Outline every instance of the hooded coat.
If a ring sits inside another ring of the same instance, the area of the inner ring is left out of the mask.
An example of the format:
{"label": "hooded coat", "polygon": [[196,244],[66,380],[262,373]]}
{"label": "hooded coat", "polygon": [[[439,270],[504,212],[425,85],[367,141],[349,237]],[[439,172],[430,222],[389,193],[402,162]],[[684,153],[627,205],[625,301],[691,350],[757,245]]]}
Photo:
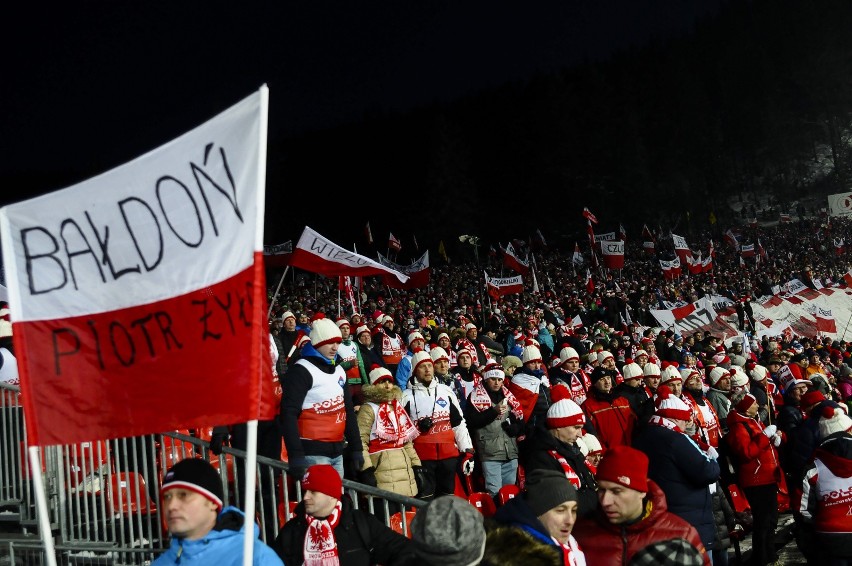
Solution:
{"label": "hooded coat", "polygon": [[819,545],[826,557],[851,559],[852,555],[852,533],[850,533],[848,511],[852,494],[852,436],[847,432],[837,432],[825,438],[814,453],[814,459],[805,471],[802,483],[803,495],[800,509],[805,520],[813,523]]}
{"label": "hooded coat", "polygon": [[413,470],[413,466],[420,466],[421,462],[411,442],[407,442],[400,448],[391,448],[372,453],[369,452],[370,435],[373,430],[376,418],[376,410],[380,405],[394,401],[401,403],[402,393],[399,387],[395,385],[389,390],[371,385],[365,385],[362,390],[365,401],[358,412],[357,419],[364,454],[369,456],[365,462],[365,469],[373,466],[378,488],[407,496],[414,497],[417,493],[417,487]]}

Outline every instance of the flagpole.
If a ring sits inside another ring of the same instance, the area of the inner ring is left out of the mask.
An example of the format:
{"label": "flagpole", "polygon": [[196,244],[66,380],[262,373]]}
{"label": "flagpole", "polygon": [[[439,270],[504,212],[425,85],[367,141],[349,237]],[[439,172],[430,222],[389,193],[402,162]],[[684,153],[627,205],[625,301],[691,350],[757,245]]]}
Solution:
{"label": "flagpole", "polygon": [[341,292],[339,288],[339,283],[338,285],[338,311],[337,316],[340,317],[341,315]]}
{"label": "flagpole", "polygon": [[30,461],[30,470],[32,479],[34,484],[37,507],[37,517],[39,529],[45,549],[46,562],[48,566],[56,566],[54,542],[49,522],[45,489],[43,477],[41,471],[41,463],[39,451],[39,447],[35,446],[29,446],[28,450]]}
{"label": "flagpole", "polygon": [[282,275],[278,285],[275,291],[275,293],[268,309],[267,318],[271,315],[272,310],[275,304],[281,287],[288,271],[291,266],[287,265]]}
{"label": "flagpole", "polygon": [[255,538],[254,534],[255,500],[257,465],[257,428],[258,420],[247,421],[247,443],[246,454],[244,508],[246,521],[243,551],[243,566],[253,566],[253,546]]}

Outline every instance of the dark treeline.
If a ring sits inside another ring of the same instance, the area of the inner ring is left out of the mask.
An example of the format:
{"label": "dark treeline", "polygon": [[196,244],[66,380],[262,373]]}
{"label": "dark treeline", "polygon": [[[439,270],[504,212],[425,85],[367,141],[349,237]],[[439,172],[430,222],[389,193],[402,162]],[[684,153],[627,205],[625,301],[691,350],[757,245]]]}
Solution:
{"label": "dark treeline", "polygon": [[748,191],[771,192],[782,202],[803,194],[826,194],[849,189],[852,166],[849,143],[852,102],[852,4],[846,0],[756,0],[752,2],[731,0],[692,30],[601,61],[578,66],[399,115],[372,114],[357,124],[304,136],[270,148],[267,205],[267,242],[298,236],[301,226],[308,223],[344,244],[364,242],[361,227],[370,219],[378,249],[383,251],[388,228],[404,238],[414,232],[422,246],[444,239],[450,247],[458,234],[476,233],[491,241],[521,237],[538,227],[556,241],[571,245],[584,229],[580,212],[587,205],[614,230],[620,221],[637,237],[642,224],[674,222],[689,209],[697,229],[712,210],[723,223],[730,214],[723,202],[729,195]]}

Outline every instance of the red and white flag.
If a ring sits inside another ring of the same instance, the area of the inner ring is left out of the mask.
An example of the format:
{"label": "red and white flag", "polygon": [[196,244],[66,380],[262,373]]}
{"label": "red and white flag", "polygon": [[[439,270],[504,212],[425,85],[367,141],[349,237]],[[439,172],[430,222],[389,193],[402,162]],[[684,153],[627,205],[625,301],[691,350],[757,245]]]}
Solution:
{"label": "red and white flag", "polygon": [[430,282],[430,272],[431,274],[428,249],[421,257],[407,266],[403,266],[393,262],[379,253],[378,258],[380,264],[396,272],[402,273],[408,276],[408,280],[404,282],[399,281],[397,278],[388,274],[382,276],[383,280],[383,284],[393,288],[404,289],[411,289],[427,287]]}
{"label": "red and white flag", "polygon": [[676,254],[683,263],[686,263],[687,256],[692,256],[692,252],[684,237],[672,233],[672,237],[674,245],[674,249]]}
{"label": "red and white flag", "polygon": [[735,249],[739,249],[739,244],[738,240],[736,236],[729,228],[723,235],[724,240]]}
{"label": "red and white flag", "polygon": [[627,236],[626,231],[622,224],[619,224],[619,236],[621,240],[626,242]]}
{"label": "red and white flag", "polygon": [[290,266],[329,277],[334,277],[346,275],[359,276],[392,275],[402,282],[408,281],[408,276],[387,267],[369,258],[349,251],[337,245],[310,228],[306,226],[294,250]]}
{"label": "red and white flag", "polygon": [[575,266],[578,265],[582,265],[583,261],[584,261],[577,242],[575,242],[575,249],[572,258],[572,262]]}
{"label": "red and white flag", "polygon": [[594,282],[592,276],[590,269],[587,268],[586,281],[585,280],[586,285],[586,289],[589,294],[591,294],[594,292],[595,288]]}
{"label": "red and white flag", "polygon": [[835,255],[839,256],[843,254],[845,250],[845,243],[843,238],[834,238],[833,242],[835,251]]}
{"label": "red and white flag", "polygon": [[762,245],[759,239],[757,241],[757,250],[758,258],[759,256],[762,260],[767,261],[768,259],[768,254],[765,249]]}
{"label": "red and white flag", "polygon": [[496,299],[506,295],[523,293],[523,280],[521,275],[508,278],[490,278],[485,271],[485,278],[487,287],[487,291],[490,296]]}
{"label": "red and white flag", "polygon": [[815,315],[818,331],[826,333],[836,333],[837,331],[835,320],[830,309],[824,309],[817,306]]}
{"label": "red and white flag", "polygon": [[680,258],[676,258],[672,261],[668,261],[660,260],[661,267],[665,279],[672,279],[680,277],[682,268]]}
{"label": "red and white flag", "polygon": [[289,260],[293,250],[293,245],[292,240],[276,245],[264,245],[263,250],[263,256],[266,267],[271,268],[279,268],[289,265]]}
{"label": "red and white flag", "polygon": [[268,90],[264,88],[188,133],[122,166],[63,190],[0,209],[0,226],[29,442],[41,446],[140,435],[162,431],[273,418],[275,413],[263,262],[263,231]]}
{"label": "red and white flag", "polygon": [[590,211],[588,207],[584,207],[583,212],[583,217],[584,217],[594,224],[598,224],[598,220],[594,214]]}
{"label": "red and white flag", "polygon": [[595,237],[593,225],[590,219],[587,222],[587,232],[589,240],[590,249],[594,250],[595,246]]}
{"label": "red and white flag", "polygon": [[368,244],[372,245],[373,243],[373,238],[371,230],[369,220],[366,224],[365,229],[365,234]]}
{"label": "red and white flag", "polygon": [[691,254],[686,257],[686,262],[688,270],[690,274],[699,274],[703,272],[703,265],[702,261],[700,257],[696,258]]}
{"label": "red and white flag", "polygon": [[391,233],[389,233],[388,248],[398,253],[401,249],[401,242]]}
{"label": "red and white flag", "polygon": [[780,214],[779,217],[779,222],[782,223],[792,223],[792,219],[791,215],[787,214]]}
{"label": "red and white flag", "polygon": [[749,244],[747,245],[741,245],[740,252],[742,257],[754,257],[756,253],[754,244]]}
{"label": "red and white flag", "polygon": [[601,241],[602,258],[605,266],[610,269],[622,269],[624,266],[624,241]]}
{"label": "red and white flag", "polygon": [[713,270],[713,256],[708,256],[702,260],[701,265],[702,263],[702,272],[705,273],[709,272]]}
{"label": "red and white flag", "polygon": [[530,270],[528,261],[523,261],[518,258],[511,242],[507,244],[506,248],[502,248],[504,265],[514,270],[521,275],[528,275]]}
{"label": "red and white flag", "polygon": [[345,294],[346,298],[349,300],[353,314],[356,310],[357,304],[355,300],[352,282],[350,276],[340,276],[338,289]]}

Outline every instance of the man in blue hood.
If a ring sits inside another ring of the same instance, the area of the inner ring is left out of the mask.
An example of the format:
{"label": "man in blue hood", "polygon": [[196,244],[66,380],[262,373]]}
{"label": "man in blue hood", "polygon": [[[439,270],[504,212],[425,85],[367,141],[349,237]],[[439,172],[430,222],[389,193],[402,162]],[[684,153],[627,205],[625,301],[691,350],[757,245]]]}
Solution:
{"label": "man in blue hood", "polygon": [[[154,561],[154,566],[176,565],[180,563],[229,565],[238,566],[243,563],[243,550],[245,522],[243,512],[233,507],[223,508],[223,493],[221,480],[217,471],[206,461],[190,457],[175,464],[165,475],[162,488],[162,512],[172,538],[169,549]],[[253,564],[257,566],[279,566],[283,563],[272,549],[259,540],[259,529],[253,524],[254,532]]]}
{"label": "man in blue hood", "polygon": [[283,388],[280,415],[282,431],[289,458],[289,473],[295,477],[302,477],[309,466],[316,464],[331,464],[344,477],[343,452],[345,445],[344,438],[353,449],[350,455],[353,469],[361,470],[364,462],[360,436],[351,395],[344,370],[336,361],[337,351],[342,339],[341,332],[335,323],[328,319],[323,318],[314,320],[310,334],[310,343],[303,346],[300,359],[288,369],[287,374],[281,379]]}

